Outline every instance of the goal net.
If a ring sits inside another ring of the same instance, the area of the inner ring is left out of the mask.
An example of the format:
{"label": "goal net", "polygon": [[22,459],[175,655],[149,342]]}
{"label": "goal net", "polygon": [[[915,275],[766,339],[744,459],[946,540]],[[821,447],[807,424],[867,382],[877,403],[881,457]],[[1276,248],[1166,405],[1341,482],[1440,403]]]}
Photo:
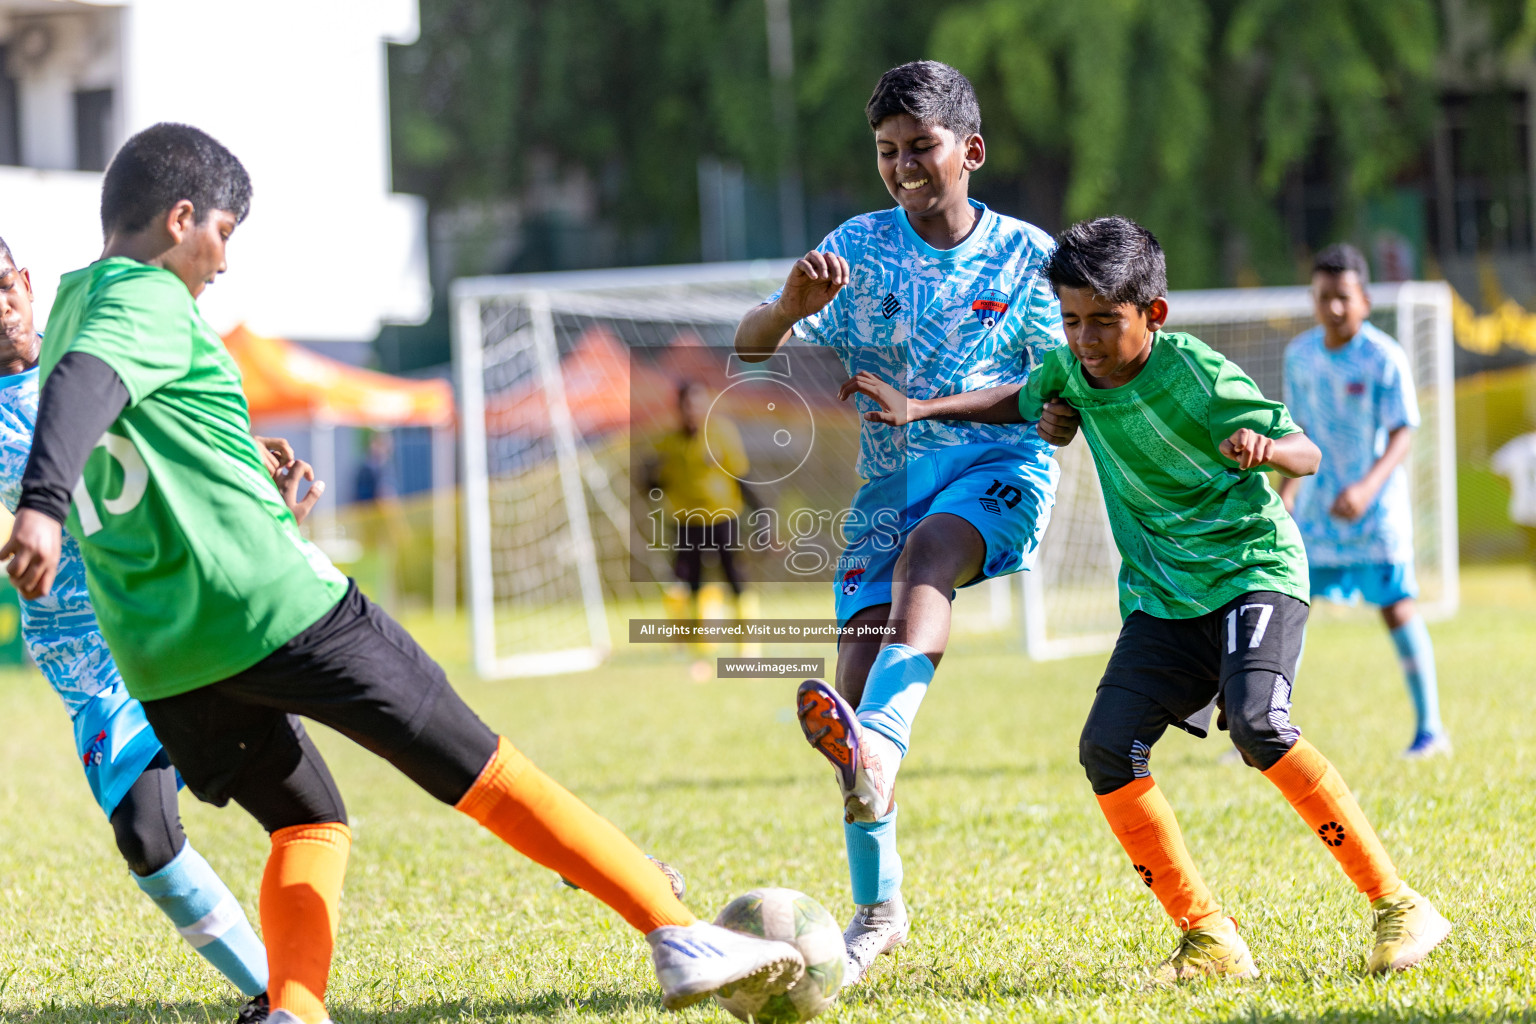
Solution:
{"label": "goal net", "polygon": [[[673,576],[670,547],[657,536],[658,508],[647,477],[647,451],[678,421],[677,387],[683,380],[704,384],[718,408],[728,408],[753,471],[743,476],[760,508],[742,521],[771,522],[774,547],[740,538],[752,582],[832,581],[837,553],[837,518],[857,489],[858,418],[835,397],[843,370],[827,350],[792,344],[771,364],[741,364],[731,356],[731,340],[741,315],[780,285],[791,261],[758,262],[480,278],[455,282],[452,303],[456,370],[461,398],[467,596],[477,670],[485,677],[576,671],[600,665],[634,616],[654,615]],[[1115,580],[1118,562],[1088,448],[1077,443],[1058,451],[1063,480],[1036,570],[967,591],[957,605],[958,629],[1020,631],[1031,657],[1048,658],[1106,649],[1118,628]],[[1373,321],[1403,340],[1414,366],[1424,420],[1411,463],[1421,584],[1426,602],[1444,612],[1457,601],[1448,289],[1441,285],[1375,286]],[[1306,288],[1174,294],[1171,327],[1189,330],[1238,362],[1268,394],[1279,397],[1283,344],[1312,323]],[[809,615],[830,616],[825,589],[817,591]]]}

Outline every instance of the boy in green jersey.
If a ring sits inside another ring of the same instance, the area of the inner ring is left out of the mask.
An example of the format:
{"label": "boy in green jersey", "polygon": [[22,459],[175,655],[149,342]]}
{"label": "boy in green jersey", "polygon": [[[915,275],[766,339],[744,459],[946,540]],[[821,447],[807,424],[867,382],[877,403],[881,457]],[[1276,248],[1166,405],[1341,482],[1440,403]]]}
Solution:
{"label": "boy in green jersey", "polygon": [[1276,785],[1371,903],[1377,922],[1370,971],[1401,969],[1417,964],[1452,927],[1427,900],[1404,884],[1338,772],[1289,721],[1291,690],[1308,608],[1307,566],[1299,532],[1263,473],[1270,468],[1290,478],[1315,473],[1321,456],[1279,403],[1268,400],[1239,368],[1191,336],[1161,331],[1168,314],[1164,255],[1151,233],[1122,217],[1079,223],[1062,234],[1046,270],[1061,302],[1067,348],[1053,350],[1024,385],[913,403],[872,377],[855,378],[852,386],[878,400],[888,420],[961,417],[996,422],[1038,418],[1044,401],[1062,397],[1076,409],[1096,464],[1122,566],[1119,590],[1124,624],[1082,733],[1079,755],[1109,823],[1141,877],[1182,932],[1178,947],[1160,970],[1169,979],[1257,974],[1246,944],[1204,885],[1185,847],[1172,811],[1150,776],[1150,749],[1171,725],[1205,736],[1213,701],[1243,758]]}
{"label": "boy in green jersey", "polygon": [[225,266],[225,245],[249,209],[251,184],[240,162],[213,138],[186,125],[160,124],[132,137],[115,157],[102,182],[103,259],[61,280],[42,360],[43,386],[12,537],[0,551],[21,594],[31,600],[47,593],[57,569],[62,523],[79,542],[98,620],[128,688],[192,792],[217,806],[235,799],[267,829],[273,840],[259,899],[273,1024],[321,1024],[350,836],[342,800],[299,715],[324,723],[383,757],[437,798],[454,806],[526,855],[600,898],[647,936],[667,1007],[688,1006],[728,983],[782,993],[805,968],[797,948],[699,923],[674,895],[670,881],[619,831],[542,773],[472,713],[426,653],[299,534],[293,515],[274,489],[254,439],[237,368],[194,301]]}

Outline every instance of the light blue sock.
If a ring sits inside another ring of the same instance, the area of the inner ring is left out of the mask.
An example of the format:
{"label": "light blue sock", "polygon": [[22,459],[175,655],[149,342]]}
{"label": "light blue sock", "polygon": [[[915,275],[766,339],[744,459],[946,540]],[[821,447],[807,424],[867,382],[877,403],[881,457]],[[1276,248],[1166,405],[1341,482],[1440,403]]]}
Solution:
{"label": "light blue sock", "polygon": [[867,905],[887,902],[899,893],[903,875],[902,863],[896,847],[896,826],[897,808],[893,807],[888,814],[872,823],[844,822],[845,837],[853,895],[856,904]]}
{"label": "light blue sock", "polygon": [[904,758],[908,749],[912,723],[935,672],[933,664],[925,654],[906,644],[889,644],[881,650],[870,668],[857,714],[860,723],[892,740]]}
{"label": "light blue sock", "polygon": [[171,921],[190,945],[248,997],[256,996],[267,989],[268,971],[266,951],[250,925],[239,902],[204,858],[187,842],[174,859],[162,869],[148,876],[131,875],[141,889]]}
{"label": "light blue sock", "polygon": [[1439,711],[1436,667],[1432,642],[1422,615],[1416,615],[1412,620],[1389,632],[1400,659],[1406,682],[1416,713],[1418,734],[1440,735],[1444,732]]}

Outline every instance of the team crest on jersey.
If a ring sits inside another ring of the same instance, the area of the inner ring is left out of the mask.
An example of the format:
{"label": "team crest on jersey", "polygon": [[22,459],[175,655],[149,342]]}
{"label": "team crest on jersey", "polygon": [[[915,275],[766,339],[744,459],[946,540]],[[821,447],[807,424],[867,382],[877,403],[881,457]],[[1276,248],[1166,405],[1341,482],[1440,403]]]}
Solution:
{"label": "team crest on jersey", "polygon": [[107,734],[106,730],[101,730],[82,754],[82,762],[86,768],[96,767],[100,766],[103,760]]}
{"label": "team crest on jersey", "polygon": [[986,289],[972,302],[971,309],[973,314],[982,325],[989,329],[994,327],[1008,309],[1008,296],[1002,292],[994,289]]}
{"label": "team crest on jersey", "polygon": [[861,583],[861,577],[867,570],[862,567],[849,569],[844,575],[841,582],[841,591],[846,596],[853,596],[858,590]]}
{"label": "team crest on jersey", "polygon": [[1361,396],[1365,394],[1366,388],[1364,381],[1349,381],[1346,386],[1347,393],[1352,396]]}

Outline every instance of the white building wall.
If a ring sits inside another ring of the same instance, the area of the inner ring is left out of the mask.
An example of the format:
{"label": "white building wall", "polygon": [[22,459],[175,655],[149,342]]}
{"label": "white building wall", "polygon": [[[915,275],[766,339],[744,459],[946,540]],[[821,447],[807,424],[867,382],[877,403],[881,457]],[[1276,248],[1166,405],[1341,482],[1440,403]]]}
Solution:
{"label": "white building wall", "polygon": [[[366,340],[382,323],[424,320],[430,308],[423,201],[390,193],[385,42],[413,42],[418,30],[416,0],[134,0],[93,5],[0,0],[0,14],[76,10],[114,23],[121,78],[115,88],[119,139],[164,119],[187,122],[208,131],[238,155],[251,174],[255,193],[251,213],[229,245],[229,272],[201,299],[205,315],[222,330],[244,320],[259,330],[307,340]],[[60,275],[100,255],[99,174],[0,167],[0,232],[29,267],[45,307]],[[87,66],[41,68],[21,84],[24,161],[35,167],[68,167],[74,164],[73,89],[98,87],[104,60],[98,49]]]}

